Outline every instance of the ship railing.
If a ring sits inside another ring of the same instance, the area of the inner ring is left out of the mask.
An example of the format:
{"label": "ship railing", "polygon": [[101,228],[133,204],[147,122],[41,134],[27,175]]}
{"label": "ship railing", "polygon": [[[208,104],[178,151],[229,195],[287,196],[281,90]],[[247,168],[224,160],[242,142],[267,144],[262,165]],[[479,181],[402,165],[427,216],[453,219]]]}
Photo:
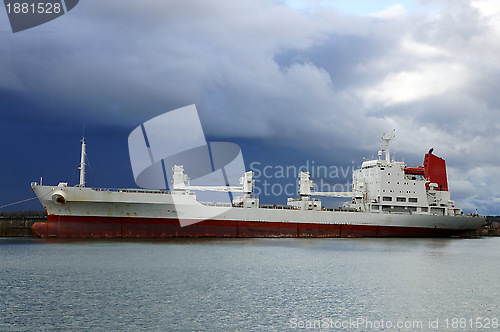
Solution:
{"label": "ship railing", "polygon": [[113,192],[134,193],[144,193],[163,194],[170,194],[172,193],[168,190],[157,190],[145,189],[141,189],[115,188],[91,188],[92,190],[100,192]]}
{"label": "ship railing", "polygon": [[281,209],[292,210],[296,209],[295,207],[287,205],[267,204],[260,204],[260,208],[271,209]]}
{"label": "ship railing", "polygon": [[138,189],[121,189],[120,192],[135,193],[145,193],[164,194],[170,194],[172,193],[168,190],[156,190]]}
{"label": "ship railing", "polygon": [[219,207],[233,207],[234,205],[230,203],[218,202],[198,202],[206,206]]}
{"label": "ship railing", "polygon": [[338,207],[333,209],[335,210],[333,211],[340,212],[361,212],[357,209],[352,207]]}

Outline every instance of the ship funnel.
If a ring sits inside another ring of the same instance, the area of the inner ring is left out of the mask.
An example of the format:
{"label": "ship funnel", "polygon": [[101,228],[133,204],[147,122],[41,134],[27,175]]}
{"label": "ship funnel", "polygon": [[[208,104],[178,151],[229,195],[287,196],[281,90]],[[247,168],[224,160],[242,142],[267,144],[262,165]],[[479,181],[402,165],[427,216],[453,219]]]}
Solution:
{"label": "ship funnel", "polygon": [[[425,156],[423,165],[425,170],[424,173],[424,177],[431,183],[437,184],[436,190],[441,191],[448,191],[447,177],[445,160],[439,157],[432,154],[433,148]],[[429,189],[429,185],[427,185],[427,189]]]}

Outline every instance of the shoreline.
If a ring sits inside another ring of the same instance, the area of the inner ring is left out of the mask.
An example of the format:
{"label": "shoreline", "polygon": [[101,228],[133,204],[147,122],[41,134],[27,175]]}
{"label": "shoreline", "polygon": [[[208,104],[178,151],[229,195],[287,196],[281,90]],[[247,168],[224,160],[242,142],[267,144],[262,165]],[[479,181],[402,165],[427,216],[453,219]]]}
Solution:
{"label": "shoreline", "polygon": [[17,217],[19,218],[11,217],[5,218],[0,218],[0,237],[35,237],[31,227],[34,223],[46,221],[46,217]]}

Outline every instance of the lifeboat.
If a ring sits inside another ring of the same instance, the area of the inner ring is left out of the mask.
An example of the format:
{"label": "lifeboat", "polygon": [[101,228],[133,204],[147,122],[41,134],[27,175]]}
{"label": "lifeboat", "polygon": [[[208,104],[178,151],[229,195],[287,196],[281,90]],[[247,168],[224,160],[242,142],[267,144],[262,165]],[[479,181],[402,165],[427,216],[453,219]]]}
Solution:
{"label": "lifeboat", "polygon": [[425,168],[422,166],[418,166],[416,167],[408,167],[404,168],[404,173],[406,174],[415,175],[419,175],[424,176],[425,172]]}

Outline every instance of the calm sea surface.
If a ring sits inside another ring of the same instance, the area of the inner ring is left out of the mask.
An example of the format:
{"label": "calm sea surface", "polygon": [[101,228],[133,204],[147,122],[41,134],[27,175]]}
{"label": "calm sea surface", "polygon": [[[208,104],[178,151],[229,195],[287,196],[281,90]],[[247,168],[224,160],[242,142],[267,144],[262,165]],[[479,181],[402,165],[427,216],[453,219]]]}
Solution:
{"label": "calm sea surface", "polygon": [[0,238],[0,331],[59,331],[82,330],[97,331],[136,330],[169,331],[261,331],[306,330],[397,331],[402,330],[429,331],[500,330],[500,238],[466,239],[180,239],[156,241],[104,240],[83,240],[78,241]]}

